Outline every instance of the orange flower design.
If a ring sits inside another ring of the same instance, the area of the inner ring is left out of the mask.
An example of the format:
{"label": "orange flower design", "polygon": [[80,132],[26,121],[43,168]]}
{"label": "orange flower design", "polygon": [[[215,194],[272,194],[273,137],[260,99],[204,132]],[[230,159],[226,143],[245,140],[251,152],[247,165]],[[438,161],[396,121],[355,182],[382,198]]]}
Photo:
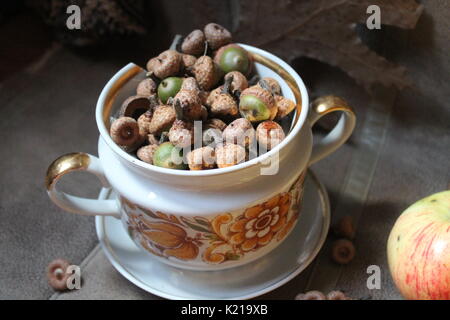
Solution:
{"label": "orange flower design", "polygon": [[281,193],[261,204],[248,208],[242,214],[220,213],[210,220],[197,216],[190,217],[176,216],[160,212],[155,212],[138,206],[121,197],[127,215],[130,234],[144,249],[156,255],[167,258],[171,257],[183,260],[193,260],[199,257],[205,262],[211,264],[219,264],[232,260],[239,260],[247,253],[268,245],[272,240],[281,242],[292,229],[298,217],[305,174],[304,171],[291,186],[288,192]]}
{"label": "orange flower design", "polygon": [[273,237],[286,223],[286,216],[289,210],[291,201],[290,194],[288,193],[282,193],[272,198],[264,203],[247,209],[242,216],[238,217],[236,221],[230,225],[229,230],[230,234],[229,243],[236,246],[245,252],[267,245],[271,241]]}

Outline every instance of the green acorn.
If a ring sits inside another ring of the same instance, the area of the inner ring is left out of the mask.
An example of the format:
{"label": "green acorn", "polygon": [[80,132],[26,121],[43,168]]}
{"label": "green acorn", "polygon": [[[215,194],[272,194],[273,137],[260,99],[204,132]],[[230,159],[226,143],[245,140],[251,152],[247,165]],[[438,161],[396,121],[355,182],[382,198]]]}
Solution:
{"label": "green acorn", "polygon": [[[181,153],[182,149],[175,147],[171,142],[165,142],[160,145],[157,148],[154,152],[153,157],[153,165],[161,167],[166,168],[183,170],[186,169],[186,165],[182,161],[182,157]],[[177,164],[172,157],[179,157],[181,163]]]}
{"label": "green acorn", "polygon": [[238,45],[236,44],[230,44],[220,48],[216,53],[214,57],[214,61],[219,65],[222,70],[226,73],[234,71],[238,71],[245,75],[249,74],[251,70],[252,61],[247,51]]}
{"label": "green acorn", "polygon": [[168,77],[161,82],[158,87],[158,96],[161,101],[165,104],[170,97],[175,97],[176,94],[180,91],[183,81],[183,79],[179,77]]}
{"label": "green acorn", "polygon": [[266,120],[273,120],[277,113],[277,107],[273,95],[268,91],[258,86],[253,86],[246,89],[241,93],[239,106],[239,110],[242,116],[251,122],[258,122]]}

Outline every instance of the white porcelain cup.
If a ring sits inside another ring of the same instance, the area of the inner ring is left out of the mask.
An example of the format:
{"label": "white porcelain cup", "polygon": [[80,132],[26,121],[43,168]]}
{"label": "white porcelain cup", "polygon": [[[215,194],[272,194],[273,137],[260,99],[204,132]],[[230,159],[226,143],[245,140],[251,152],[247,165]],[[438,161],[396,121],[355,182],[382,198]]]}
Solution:
{"label": "white porcelain cup", "polygon": [[[310,105],[307,90],[300,76],[286,63],[277,57],[263,50],[247,45],[241,45],[253,56],[256,72],[262,77],[274,77],[281,84],[283,95],[295,101],[297,106],[290,131],[283,142],[270,151],[252,160],[227,168],[198,171],[175,170],[158,167],[143,162],[124,151],[112,141],[109,135],[110,115],[126,97],[134,94],[137,83],[145,77],[145,71],[130,63],[114,75],[101,92],[96,109],[96,119],[100,134],[98,146],[99,158],[82,152],[64,155],[53,162],[48,169],[46,180],[48,194],[52,201],[65,210],[79,214],[113,216],[121,220],[136,244],[164,263],[181,268],[197,270],[217,270],[238,266],[252,261],[266,254],[282,242],[300,219],[304,176],[308,166],[331,153],[344,143],[353,131],[355,124],[355,115],[345,101],[333,96],[319,98]],[[95,174],[105,187],[114,189],[114,199],[102,200],[80,198],[58,191],[55,183],[67,172],[82,170]],[[343,112],[340,119],[332,131],[313,145],[312,126],[320,117],[335,111]],[[278,164],[277,170],[273,171],[273,164]]]}

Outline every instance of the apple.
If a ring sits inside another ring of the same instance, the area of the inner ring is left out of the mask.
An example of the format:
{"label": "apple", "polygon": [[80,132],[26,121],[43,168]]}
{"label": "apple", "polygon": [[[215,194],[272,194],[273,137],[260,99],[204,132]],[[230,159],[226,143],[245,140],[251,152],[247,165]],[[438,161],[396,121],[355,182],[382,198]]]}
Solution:
{"label": "apple", "polygon": [[418,201],[405,210],[397,220],[390,234],[387,245],[388,263],[393,280],[403,296],[407,299],[417,299],[450,300],[450,191],[444,191],[430,196]]}

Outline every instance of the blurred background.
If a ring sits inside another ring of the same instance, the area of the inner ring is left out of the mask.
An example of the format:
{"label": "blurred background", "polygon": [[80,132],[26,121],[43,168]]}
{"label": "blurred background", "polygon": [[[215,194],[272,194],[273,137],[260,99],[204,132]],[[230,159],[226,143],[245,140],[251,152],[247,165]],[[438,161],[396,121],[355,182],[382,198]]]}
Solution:
{"label": "blurred background", "polygon": [[[157,298],[131,285],[112,268],[98,249],[93,218],[71,215],[54,206],[47,197],[44,186],[46,167],[57,157],[67,152],[81,151],[96,154],[98,134],[94,118],[94,110],[98,95],[109,78],[129,61],[144,66],[148,59],[168,48],[176,34],[185,35],[209,22],[218,22],[233,32],[234,41],[262,47],[288,61],[302,77],[313,97],[331,93],[345,98],[356,110],[358,122],[354,135],[346,145],[330,157],[312,167],[329,190],[334,220],[349,212],[359,222],[355,242],[358,253],[354,261],[346,267],[330,266],[326,246],[313,265],[297,278],[262,298],[290,299],[307,288],[327,290],[335,288],[345,290],[350,296],[392,299],[400,298],[391,281],[386,262],[385,244],[391,227],[398,216],[409,204],[429,194],[448,189],[450,182],[450,89],[450,2],[442,0],[361,1],[361,5],[332,1],[242,0],[152,1],[134,0],[27,1],[15,0],[0,3],[0,91],[2,146],[0,168],[0,298],[46,299],[51,298]],[[86,270],[97,270],[95,281],[85,282],[82,290],[55,296],[45,277],[45,268],[50,261],[59,257],[86,266]],[[90,176],[78,174],[61,183],[66,190],[79,195],[95,197],[100,185]],[[366,286],[366,267],[374,263],[382,268],[382,289],[369,291]],[[370,30],[365,26],[366,8],[370,1],[381,6],[381,29]],[[81,9],[81,30],[70,30],[66,27],[67,7],[76,3]],[[315,130],[320,134],[326,133],[335,119],[324,120]],[[362,187],[356,192],[349,187],[355,180]]]}

